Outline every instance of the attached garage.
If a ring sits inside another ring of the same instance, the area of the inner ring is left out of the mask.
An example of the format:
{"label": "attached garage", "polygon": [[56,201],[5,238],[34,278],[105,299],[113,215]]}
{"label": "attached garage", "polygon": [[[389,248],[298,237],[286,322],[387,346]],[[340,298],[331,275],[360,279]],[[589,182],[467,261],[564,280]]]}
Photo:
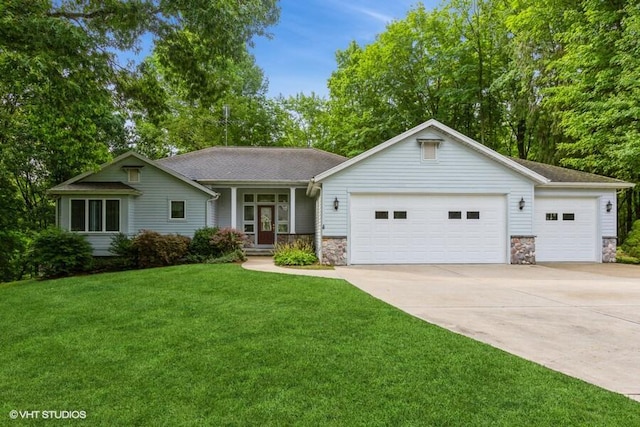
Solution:
{"label": "attached garage", "polygon": [[540,262],[616,262],[616,219],[618,190],[632,188],[633,184],[607,177],[546,164],[504,156],[435,120],[430,120],[366,151],[316,176],[308,184],[307,195],[318,198],[319,220],[316,224],[318,258],[324,263],[336,265],[361,264],[434,264],[460,263],[533,264]]}
{"label": "attached garage", "polygon": [[584,198],[574,197],[537,197],[535,203],[536,258],[537,262],[553,261],[588,262],[600,262],[600,235],[598,224],[598,199],[591,197]]}
{"label": "attached garage", "polygon": [[505,263],[507,259],[506,195],[432,195],[410,194],[353,194],[350,199],[350,264],[480,263]]}

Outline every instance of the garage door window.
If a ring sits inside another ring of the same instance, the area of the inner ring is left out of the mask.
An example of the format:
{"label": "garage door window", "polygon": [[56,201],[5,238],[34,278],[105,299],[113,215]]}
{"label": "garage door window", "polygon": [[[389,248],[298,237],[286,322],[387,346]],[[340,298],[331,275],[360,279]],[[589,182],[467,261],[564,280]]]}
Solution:
{"label": "garage door window", "polygon": [[389,215],[388,216],[388,211],[375,211],[375,219],[388,219]]}
{"label": "garage door window", "polygon": [[563,221],[574,221],[575,219],[575,214],[573,213],[563,213]]}
{"label": "garage door window", "polygon": [[449,211],[448,214],[448,218],[451,219],[461,219],[462,217],[462,212],[460,211]]}
{"label": "garage door window", "polygon": [[546,221],[557,221],[558,219],[558,214],[556,213],[546,213]]}
{"label": "garage door window", "polygon": [[394,219],[407,219],[407,211],[394,211]]}
{"label": "garage door window", "polygon": [[480,219],[480,212],[478,211],[467,211],[466,215],[467,219],[471,219],[478,220]]}

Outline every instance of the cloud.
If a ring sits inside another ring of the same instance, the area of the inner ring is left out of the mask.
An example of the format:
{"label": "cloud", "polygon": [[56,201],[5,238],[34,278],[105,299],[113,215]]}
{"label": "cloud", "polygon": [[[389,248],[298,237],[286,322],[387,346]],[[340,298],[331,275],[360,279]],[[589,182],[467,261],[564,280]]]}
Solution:
{"label": "cloud", "polygon": [[366,16],[382,23],[386,24],[390,22],[394,19],[393,17],[376,11],[368,8],[345,4],[344,6],[349,9],[362,15]]}

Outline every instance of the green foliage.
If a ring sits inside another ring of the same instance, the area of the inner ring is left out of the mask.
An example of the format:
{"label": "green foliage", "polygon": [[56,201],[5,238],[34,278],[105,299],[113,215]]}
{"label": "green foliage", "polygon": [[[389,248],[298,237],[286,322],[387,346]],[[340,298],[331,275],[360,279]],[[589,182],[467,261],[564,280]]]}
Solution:
{"label": "green foliage", "polygon": [[244,250],[236,250],[217,257],[208,258],[205,262],[208,264],[217,264],[232,263],[236,263],[246,261],[246,255]]}
{"label": "green foliage", "polygon": [[631,257],[636,258],[640,258],[640,220],[634,221],[634,223],[630,232],[621,247],[625,254]]}
{"label": "green foliage", "polygon": [[189,250],[190,254],[198,257],[205,258],[214,257],[221,254],[218,250],[212,243],[212,238],[218,233],[219,229],[216,227],[205,227],[195,231],[194,235],[189,246]]}
{"label": "green foliage", "polygon": [[167,266],[179,264],[188,253],[190,238],[179,235],[163,235],[154,231],[145,230],[132,239],[132,246],[137,262],[138,268],[149,268]]}
{"label": "green foliage", "polygon": [[285,266],[299,266],[312,265],[318,261],[314,251],[313,246],[310,242],[303,240],[296,240],[296,242],[284,244],[277,244],[274,249],[274,261],[276,265]]}
{"label": "green foliage", "polygon": [[85,272],[91,269],[93,259],[91,246],[83,235],[62,230],[58,228],[49,228],[39,233],[34,239],[31,246],[31,259],[37,271],[45,278],[51,278],[69,276],[79,273]]}
{"label": "green foliage", "polygon": [[134,268],[138,265],[138,259],[137,250],[133,244],[133,239],[123,233],[117,233],[112,239],[109,250],[117,259],[112,262],[113,267],[120,270]]}

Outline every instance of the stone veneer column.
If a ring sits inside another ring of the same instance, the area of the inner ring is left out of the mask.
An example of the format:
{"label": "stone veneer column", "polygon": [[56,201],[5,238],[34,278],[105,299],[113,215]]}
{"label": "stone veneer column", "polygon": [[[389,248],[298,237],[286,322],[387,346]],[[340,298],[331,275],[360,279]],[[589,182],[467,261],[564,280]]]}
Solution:
{"label": "stone veneer column", "polygon": [[321,246],[322,263],[331,265],[342,266],[347,264],[347,237],[322,237],[322,248]]}
{"label": "stone veneer column", "polygon": [[535,245],[535,236],[511,236],[510,243],[510,260],[511,264],[526,264],[524,265],[536,264]]}
{"label": "stone veneer column", "polygon": [[617,237],[607,236],[602,236],[602,263],[616,263]]}

